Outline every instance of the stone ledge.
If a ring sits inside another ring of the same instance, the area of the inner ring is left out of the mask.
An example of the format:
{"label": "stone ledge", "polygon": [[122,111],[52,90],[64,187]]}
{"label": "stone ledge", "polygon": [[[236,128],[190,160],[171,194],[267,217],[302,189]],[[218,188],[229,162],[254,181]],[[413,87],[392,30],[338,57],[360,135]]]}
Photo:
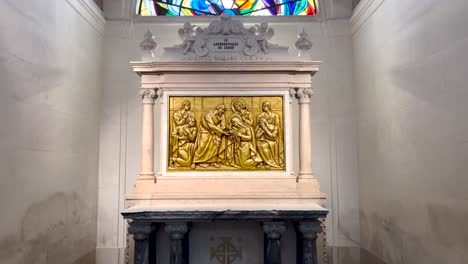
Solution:
{"label": "stone ledge", "polygon": [[173,220],[196,221],[210,221],[221,220],[225,221],[238,220],[250,220],[261,221],[270,220],[279,220],[286,219],[296,221],[326,217],[328,210],[318,205],[298,206],[279,206],[277,205],[263,206],[239,205],[235,206],[216,206],[212,205],[198,206],[186,206],[176,205],[174,206],[139,206],[131,207],[122,212],[124,219],[130,219],[138,221],[142,221],[147,220],[152,222]]}

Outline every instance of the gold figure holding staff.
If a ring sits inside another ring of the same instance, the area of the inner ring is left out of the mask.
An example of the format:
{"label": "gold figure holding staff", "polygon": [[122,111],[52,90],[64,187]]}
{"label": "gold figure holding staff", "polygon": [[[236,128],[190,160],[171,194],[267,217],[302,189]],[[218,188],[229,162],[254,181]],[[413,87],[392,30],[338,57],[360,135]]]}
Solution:
{"label": "gold figure holding staff", "polygon": [[218,168],[220,168],[221,164],[224,160],[225,141],[225,137],[229,133],[225,130],[226,126],[225,116],[224,114],[226,107],[223,105],[219,105],[213,110],[207,111],[202,116],[199,132],[196,141],[194,158],[191,167],[194,168],[198,165],[204,168],[211,166]]}

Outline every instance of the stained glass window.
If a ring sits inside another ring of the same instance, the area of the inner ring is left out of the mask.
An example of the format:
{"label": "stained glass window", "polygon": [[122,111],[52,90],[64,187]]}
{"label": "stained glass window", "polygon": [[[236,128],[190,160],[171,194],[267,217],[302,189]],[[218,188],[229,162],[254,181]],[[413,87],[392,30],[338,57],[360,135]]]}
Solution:
{"label": "stained glass window", "polygon": [[233,16],[312,16],[316,14],[318,9],[318,0],[137,0],[137,4],[136,9],[138,14],[142,16],[216,16],[227,13]]}

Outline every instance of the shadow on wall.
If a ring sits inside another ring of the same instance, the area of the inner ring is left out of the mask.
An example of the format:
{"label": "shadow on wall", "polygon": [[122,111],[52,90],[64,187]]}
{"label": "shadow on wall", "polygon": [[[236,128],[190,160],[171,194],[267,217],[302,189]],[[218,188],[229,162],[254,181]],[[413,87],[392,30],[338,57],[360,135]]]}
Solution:
{"label": "shadow on wall", "polygon": [[61,193],[55,193],[45,200],[32,204],[19,222],[19,229],[14,233],[5,237],[0,238],[0,263],[34,263],[36,264],[51,263],[91,264],[95,262],[95,229],[95,223],[91,222],[94,216],[91,209],[86,204],[76,193],[69,194]]}

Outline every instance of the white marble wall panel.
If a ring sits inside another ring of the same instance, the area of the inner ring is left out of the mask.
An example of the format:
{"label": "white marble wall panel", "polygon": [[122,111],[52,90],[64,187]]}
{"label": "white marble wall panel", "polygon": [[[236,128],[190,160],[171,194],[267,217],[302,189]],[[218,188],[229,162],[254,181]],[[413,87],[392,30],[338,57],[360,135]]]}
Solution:
{"label": "white marble wall panel", "polygon": [[363,1],[359,5],[373,7],[353,17],[353,34],[355,62],[355,86],[357,94],[358,115],[361,236],[362,245],[387,263],[465,263],[467,258],[468,236],[465,226],[468,217],[467,196],[468,179],[465,174],[468,169],[468,125],[466,121],[468,90],[466,84],[468,80],[468,36],[467,23],[468,2],[461,0],[446,2],[410,0],[406,1]]}
{"label": "white marble wall panel", "polygon": [[[41,1],[7,0],[0,2],[0,176],[0,207],[2,211],[0,230],[0,263],[94,263],[96,242],[98,169],[99,125],[101,82],[101,48],[104,19],[92,1],[57,1],[53,0]],[[86,18],[97,14],[100,19],[92,25]],[[89,8],[79,10],[75,7]],[[79,13],[84,10],[89,13]]]}

